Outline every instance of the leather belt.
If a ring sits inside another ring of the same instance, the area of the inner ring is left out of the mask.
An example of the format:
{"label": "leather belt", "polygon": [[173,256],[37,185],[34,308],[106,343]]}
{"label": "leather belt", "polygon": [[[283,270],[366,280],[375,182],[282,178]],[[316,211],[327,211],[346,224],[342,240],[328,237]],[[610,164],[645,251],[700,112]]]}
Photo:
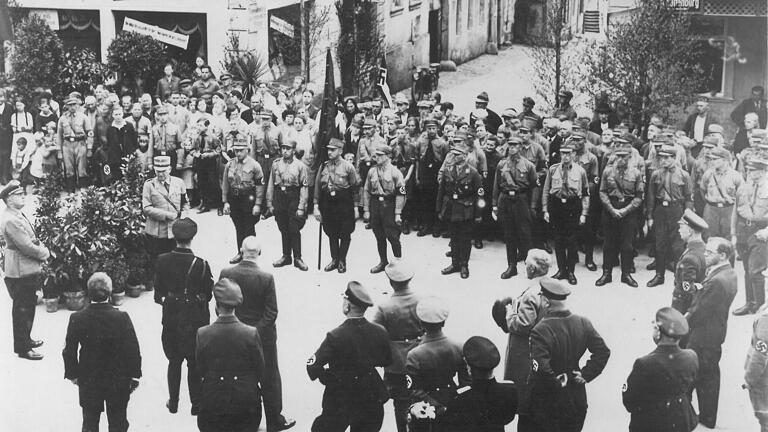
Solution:
{"label": "leather belt", "polygon": [[255,193],[255,188],[246,188],[240,189],[234,188],[229,190],[229,194],[233,196],[237,196],[246,195],[250,194]]}
{"label": "leather belt", "polygon": [[658,206],[659,205],[663,207],[672,207],[682,205],[682,201],[665,200],[661,200],[657,199],[656,201]]}
{"label": "leather belt", "polygon": [[84,141],[87,139],[84,137],[68,137],[67,136],[66,141],[71,142],[77,142]]}
{"label": "leather belt", "polygon": [[707,204],[714,207],[721,208],[731,207],[734,205],[731,203],[721,203],[723,202],[717,203],[707,201]]}

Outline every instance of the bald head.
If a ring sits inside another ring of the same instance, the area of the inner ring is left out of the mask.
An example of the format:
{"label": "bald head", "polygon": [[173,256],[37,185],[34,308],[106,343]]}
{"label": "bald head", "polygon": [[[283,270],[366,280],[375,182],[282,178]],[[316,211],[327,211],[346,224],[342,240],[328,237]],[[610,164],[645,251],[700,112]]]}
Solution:
{"label": "bald head", "polygon": [[261,245],[255,236],[249,236],[244,239],[241,247],[241,251],[243,255],[243,259],[247,259],[256,260],[260,256],[261,252]]}

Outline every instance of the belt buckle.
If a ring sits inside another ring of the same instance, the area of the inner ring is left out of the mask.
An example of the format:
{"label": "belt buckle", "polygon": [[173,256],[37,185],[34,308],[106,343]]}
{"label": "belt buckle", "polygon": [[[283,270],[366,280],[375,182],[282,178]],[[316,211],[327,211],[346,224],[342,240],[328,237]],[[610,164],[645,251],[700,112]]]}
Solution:
{"label": "belt buckle", "polygon": [[666,200],[665,200],[663,201],[662,202],[662,206],[667,207],[670,205],[670,202]]}
{"label": "belt buckle", "polygon": [[516,195],[516,191],[512,190],[510,190],[509,192],[508,190],[508,195],[514,197]]}
{"label": "belt buckle", "polygon": [[330,195],[331,197],[335,197],[336,195],[336,191],[330,191]]}
{"label": "belt buckle", "polygon": [[452,197],[454,200],[458,199],[458,194],[453,194]]}
{"label": "belt buckle", "polygon": [[369,168],[371,166],[371,162],[370,161],[366,161],[366,164]]}
{"label": "belt buckle", "polygon": [[428,166],[428,168],[432,168],[433,166],[433,165],[431,162]]}
{"label": "belt buckle", "polygon": [[753,223],[751,220],[745,220],[745,226],[750,227],[754,224]]}
{"label": "belt buckle", "polygon": [[717,203],[717,207],[719,208],[723,208],[724,206],[724,204],[722,203]]}
{"label": "belt buckle", "polygon": [[623,197],[619,197],[618,199],[617,197],[617,202],[619,203],[623,203],[625,202],[625,198]]}
{"label": "belt buckle", "polygon": [[567,204],[567,199],[565,198],[561,198],[561,203],[565,204],[566,202]]}
{"label": "belt buckle", "polygon": [[382,202],[384,201],[384,196],[379,196],[378,199],[381,203]]}
{"label": "belt buckle", "polygon": [[282,186],[280,187],[282,191],[286,191],[286,186]]}
{"label": "belt buckle", "polygon": [[73,137],[69,137],[68,140],[70,142],[75,142],[75,138]]}

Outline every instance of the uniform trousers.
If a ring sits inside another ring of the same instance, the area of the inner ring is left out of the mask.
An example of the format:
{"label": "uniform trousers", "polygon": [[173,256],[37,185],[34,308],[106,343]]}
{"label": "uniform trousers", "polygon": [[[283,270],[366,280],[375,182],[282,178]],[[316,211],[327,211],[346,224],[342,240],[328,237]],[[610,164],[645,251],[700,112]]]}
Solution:
{"label": "uniform trousers", "polygon": [[302,259],[301,238],[301,231],[306,221],[306,216],[300,217],[296,215],[300,197],[300,188],[296,186],[282,188],[275,186],[273,206],[275,218],[279,229],[281,233],[282,245],[282,253],[284,257],[293,257],[297,259]]}
{"label": "uniform trousers", "polygon": [[597,234],[599,231],[599,227],[601,212],[601,204],[599,198],[598,199],[599,193],[594,184],[591,184],[589,189],[591,197],[590,203],[585,223],[579,231],[580,233],[579,240],[584,249],[585,257],[585,263],[592,262],[595,243],[597,242]]}
{"label": "uniform trousers", "polygon": [[384,412],[382,404],[375,402],[359,403],[326,403],[326,396],[324,396],[323,407],[323,411],[314,421],[311,427],[311,432],[344,432],[349,428],[349,432],[376,432],[380,431],[383,421]]}
{"label": "uniform trousers", "polygon": [[197,406],[201,390],[201,378],[197,370],[195,353],[197,326],[163,325],[161,336],[161,340],[164,353],[169,362],[167,370],[167,380],[170,400],[178,402],[179,398],[182,364],[186,359],[187,365],[187,381],[191,404],[193,407]]}
{"label": "uniform trousers", "polygon": [[198,188],[200,192],[201,205],[210,208],[219,208],[221,205],[221,189],[218,177],[218,157],[216,158],[204,158],[198,159],[197,164]]}
{"label": "uniform trousers", "polygon": [[451,255],[453,264],[460,265],[467,265],[471,254],[472,246],[472,239],[475,225],[473,220],[467,221],[455,221],[449,222],[451,240],[450,244],[451,250]]}
{"label": "uniform trousers", "polygon": [[255,203],[255,190],[251,190],[244,190],[238,191],[238,195],[228,194],[227,201],[230,205],[230,215],[236,230],[236,246],[238,253],[244,239],[249,236],[255,236],[255,224],[259,222],[259,217],[252,214]]}
{"label": "uniform trousers", "polygon": [[[688,348],[694,350],[698,356],[699,364],[699,371],[695,383],[695,388],[698,400],[699,414],[699,422],[710,428],[714,428],[716,423],[719,399],[720,381],[720,372],[719,363],[722,351],[721,346],[688,346]],[[692,389],[689,393],[689,399],[691,399]]]}
{"label": "uniform trousers", "polygon": [[721,207],[709,204],[706,204],[703,211],[703,217],[709,226],[708,233],[709,237],[721,237],[730,240],[731,236],[731,221],[733,210],[733,205],[729,205]]}
{"label": "uniform trousers", "polygon": [[258,430],[261,419],[261,409],[255,411],[229,414],[217,414],[201,412],[198,416],[197,422],[200,432],[252,432]]}
{"label": "uniform trousers", "polygon": [[100,417],[105,405],[108,422],[108,428],[109,432],[123,432],[127,431],[129,427],[129,423],[127,419],[127,407],[130,397],[130,387],[128,382],[121,381],[116,385],[106,385],[98,383],[92,383],[78,382],[80,398],[80,404],[82,408],[83,418],[82,432],[99,432]]}
{"label": "uniform trousers", "polygon": [[[380,258],[380,262],[388,262],[387,255],[387,241],[391,246],[393,254],[396,258],[400,258],[402,254],[400,238],[400,229],[395,222],[395,196],[383,197],[371,196],[369,205],[370,215],[370,224],[376,239],[377,245],[377,250]],[[434,199],[432,205],[432,211],[434,216]]]}
{"label": "uniform trousers", "polygon": [[[271,430],[276,427],[284,423],[285,420],[281,413],[283,408],[282,397],[282,383],[279,368],[276,341],[276,326],[269,327],[259,327],[258,329],[263,349],[264,359],[264,375],[261,384],[263,404],[264,406],[264,417],[266,418],[267,430]],[[249,325],[255,325],[255,323],[245,322]]]}
{"label": "uniform trousers", "polygon": [[604,233],[603,246],[603,271],[610,271],[620,263],[622,274],[630,274],[634,257],[633,240],[636,232],[639,216],[638,210],[634,210],[621,219],[616,218],[612,216],[606,211],[603,212],[602,221]]}
{"label": "uniform trousers", "polygon": [[85,141],[78,141],[72,142],[65,140],[62,143],[63,165],[64,167],[65,177],[74,177],[75,175],[79,178],[86,178],[87,174],[86,168],[87,166],[87,147]]}
{"label": "uniform trousers", "polygon": [[576,240],[579,232],[579,221],[582,210],[581,198],[577,197],[566,198],[564,203],[561,198],[551,194],[549,204],[550,223],[554,235],[555,245],[555,251],[558,269],[560,272],[573,272],[578,258],[578,249]]}
{"label": "uniform trousers", "polygon": [[736,227],[737,242],[736,247],[737,251],[742,260],[745,274],[745,285],[746,303],[756,307],[762,305],[765,301],[765,277],[762,273],[768,265],[768,243],[758,240],[754,233],[764,227],[761,225],[754,225],[747,227],[744,223],[742,219],[738,219]]}
{"label": "uniform trousers", "polygon": [[319,199],[319,208],[322,215],[322,224],[323,230],[328,237],[330,250],[332,259],[346,262],[347,255],[351,242],[351,234],[354,230],[355,226],[355,208],[354,193],[351,188],[344,190],[338,190],[331,192],[327,190],[322,190]]}
{"label": "uniform trousers", "polygon": [[418,211],[420,218],[420,222],[423,228],[430,230],[435,229],[436,220],[435,205],[438,189],[438,183],[421,183],[418,188]]}
{"label": "uniform trousers", "polygon": [[171,252],[175,246],[175,239],[171,238],[159,238],[145,233],[145,238],[148,256],[149,256],[151,273],[148,283],[152,284],[154,282],[155,274],[157,270],[157,260],[160,254]]}
{"label": "uniform trousers", "polygon": [[12,177],[12,166],[10,158],[11,156],[11,146],[10,142],[12,139],[8,137],[8,143],[0,144],[0,183],[6,184]]}
{"label": "uniform trousers", "polygon": [[532,220],[528,202],[525,194],[520,194],[513,197],[508,194],[499,195],[498,202],[498,217],[503,233],[506,246],[506,256],[508,265],[514,265],[518,260],[518,253],[524,257],[526,256],[531,244],[531,224]]}
{"label": "uniform trousers", "polygon": [[564,388],[557,381],[545,382],[534,379],[531,389],[530,406],[532,426],[531,430],[539,432],[578,432],[582,430],[587,410],[587,400],[585,386],[570,379]]}
{"label": "uniform trousers", "polygon": [[406,432],[407,424],[407,415],[410,404],[410,395],[407,386],[406,375],[394,373],[384,371],[384,382],[387,388],[389,394],[393,402],[396,425],[398,432]]}
{"label": "uniform trousers", "polygon": [[761,432],[768,432],[768,386],[763,386],[759,387],[749,387],[749,395],[755,416],[759,421],[761,428]]}
{"label": "uniform trousers", "polygon": [[40,273],[18,278],[5,277],[4,280],[10,296],[12,300],[12,321],[14,352],[18,354],[23,354],[30,350],[32,342],[30,335],[34,320],[37,299],[36,292],[40,285]]}
{"label": "uniform trousers", "polygon": [[664,275],[667,264],[675,262],[680,256],[684,248],[683,242],[678,231],[678,223],[682,216],[685,208],[682,202],[672,203],[668,206],[663,206],[661,201],[657,200],[653,216],[654,222],[656,273]]}

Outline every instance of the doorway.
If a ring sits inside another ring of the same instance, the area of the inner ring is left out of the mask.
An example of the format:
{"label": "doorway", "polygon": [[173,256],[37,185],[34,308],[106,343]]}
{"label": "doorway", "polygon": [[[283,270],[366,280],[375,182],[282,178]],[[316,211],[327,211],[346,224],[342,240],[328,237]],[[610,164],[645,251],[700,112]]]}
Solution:
{"label": "doorway", "polygon": [[441,20],[441,9],[436,10],[430,10],[429,15],[428,30],[430,38],[429,57],[429,63],[438,63],[442,59],[441,54],[442,37]]}

